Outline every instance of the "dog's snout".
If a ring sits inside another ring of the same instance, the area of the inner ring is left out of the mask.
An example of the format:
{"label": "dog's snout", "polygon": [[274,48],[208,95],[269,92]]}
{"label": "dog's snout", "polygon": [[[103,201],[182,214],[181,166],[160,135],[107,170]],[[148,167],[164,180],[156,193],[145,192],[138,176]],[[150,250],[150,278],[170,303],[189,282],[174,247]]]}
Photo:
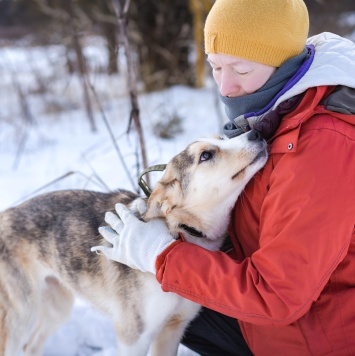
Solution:
{"label": "dog's snout", "polygon": [[247,136],[249,141],[262,141],[263,139],[262,135],[261,134],[258,130],[254,130],[254,129],[250,131]]}

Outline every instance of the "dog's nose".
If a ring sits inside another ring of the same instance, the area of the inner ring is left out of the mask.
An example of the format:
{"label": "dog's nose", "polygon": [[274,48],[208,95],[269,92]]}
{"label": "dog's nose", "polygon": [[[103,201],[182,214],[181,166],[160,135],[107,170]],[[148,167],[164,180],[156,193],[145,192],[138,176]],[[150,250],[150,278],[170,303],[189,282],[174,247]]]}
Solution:
{"label": "dog's nose", "polygon": [[247,134],[248,140],[253,141],[262,141],[263,139],[262,135],[261,134],[258,130],[254,130],[254,129],[250,131],[249,130],[248,136]]}

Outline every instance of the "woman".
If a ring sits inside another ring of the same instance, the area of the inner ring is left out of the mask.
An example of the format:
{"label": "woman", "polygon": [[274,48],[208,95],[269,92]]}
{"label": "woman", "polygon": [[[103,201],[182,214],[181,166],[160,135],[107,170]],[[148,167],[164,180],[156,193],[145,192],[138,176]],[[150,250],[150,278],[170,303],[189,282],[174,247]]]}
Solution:
{"label": "woman", "polygon": [[126,211],[118,210],[123,223],[118,230],[123,247],[117,249],[111,258],[128,265],[155,273],[164,291],[175,292],[204,306],[203,312],[191,325],[183,341],[188,346],[203,355],[312,355],[355,355],[355,183],[355,44],[331,33],[324,33],[306,40],[308,32],[308,13],[303,0],[217,0],[209,13],[205,27],[205,48],[230,121],[223,129],[229,139],[252,128],[260,131],[270,146],[270,157],[264,169],[250,182],[237,202],[233,212],[229,230],[234,249],[230,254],[209,251],[185,242],[174,242],[168,233],[156,233],[161,226],[145,224],[150,249],[148,254],[135,254],[134,235],[141,221],[134,220],[125,225]]}

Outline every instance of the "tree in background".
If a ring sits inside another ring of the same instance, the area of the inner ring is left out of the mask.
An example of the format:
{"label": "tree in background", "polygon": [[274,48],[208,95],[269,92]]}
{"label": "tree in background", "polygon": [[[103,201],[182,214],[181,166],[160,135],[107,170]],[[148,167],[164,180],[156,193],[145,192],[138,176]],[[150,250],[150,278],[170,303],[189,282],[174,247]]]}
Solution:
{"label": "tree in background", "polygon": [[[207,13],[215,0],[131,0],[128,18],[128,35],[136,56],[136,62],[139,80],[143,83],[146,91],[159,90],[170,85],[179,84],[190,85],[199,87],[203,85],[205,60],[203,49],[203,26]],[[0,0],[0,38],[18,38],[30,33],[37,44],[62,43],[68,46],[68,52],[73,51],[72,42],[68,36],[67,21],[68,13],[65,7],[69,0]],[[108,57],[108,73],[114,73],[118,72],[117,52],[119,47],[117,22],[110,5],[111,0],[70,0],[74,10],[71,17],[76,27],[79,38],[94,34],[102,37],[106,40]],[[310,13],[311,22],[310,35],[324,31],[329,31],[344,35],[349,34],[353,29],[339,21],[340,15],[346,12],[355,12],[355,0],[305,0]],[[78,70],[68,60],[68,67],[72,70]]]}
{"label": "tree in background", "polygon": [[131,5],[130,13],[129,32],[130,40],[135,46],[139,61],[139,76],[143,82],[147,91],[158,90],[173,84],[180,84],[193,85],[194,81],[193,71],[189,58],[191,47],[192,32],[191,17],[188,5],[188,1],[158,1],[134,0]]}
{"label": "tree in background", "polygon": [[189,0],[189,7],[191,12],[193,16],[193,27],[195,51],[196,55],[195,64],[196,77],[195,82],[195,87],[203,87],[204,83],[205,75],[205,64],[204,41],[203,33],[204,23],[207,15],[212,6],[213,2],[212,0]]}

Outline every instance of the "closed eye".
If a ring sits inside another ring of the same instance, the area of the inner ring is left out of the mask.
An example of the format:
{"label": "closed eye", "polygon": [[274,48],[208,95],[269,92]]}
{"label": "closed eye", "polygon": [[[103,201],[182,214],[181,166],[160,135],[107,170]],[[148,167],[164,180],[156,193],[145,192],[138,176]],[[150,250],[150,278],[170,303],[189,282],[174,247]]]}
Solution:
{"label": "closed eye", "polygon": [[242,76],[246,75],[250,73],[249,71],[239,71],[235,69],[234,68],[234,72],[237,73],[237,74]]}
{"label": "closed eye", "polygon": [[199,163],[210,160],[211,159],[212,159],[215,153],[215,151],[203,151],[200,156],[199,161]]}

